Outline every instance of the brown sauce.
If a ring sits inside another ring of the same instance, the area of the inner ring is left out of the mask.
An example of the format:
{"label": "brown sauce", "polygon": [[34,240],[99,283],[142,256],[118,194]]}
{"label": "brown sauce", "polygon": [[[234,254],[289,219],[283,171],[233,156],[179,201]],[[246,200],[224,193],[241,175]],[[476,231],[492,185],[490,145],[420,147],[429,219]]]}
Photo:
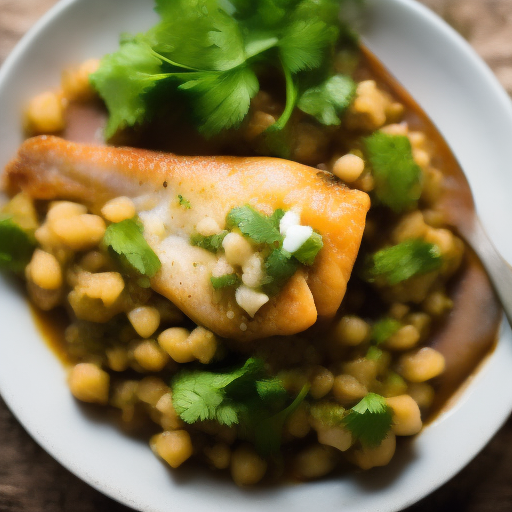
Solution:
{"label": "brown sauce", "polygon": [[[449,316],[433,336],[430,344],[445,356],[447,369],[436,381],[436,397],[433,409],[434,414],[440,411],[447,401],[475,369],[495,345],[501,317],[501,308],[481,263],[471,250],[467,247],[465,261],[452,284],[451,291],[454,307]],[[362,66],[357,73],[357,80],[373,78],[381,88],[389,92],[407,108],[405,118],[411,129],[424,131],[432,145],[433,163],[446,177],[446,191],[438,206],[457,232],[458,225],[475,215],[471,193],[463,172],[447,144],[432,122],[410,95],[369,51],[362,48]],[[106,121],[106,111],[100,104],[70,105],[67,115],[67,128],[62,135],[67,139],[79,142],[101,143],[100,132]],[[64,347],[64,331],[66,324],[65,312],[45,313],[33,309],[36,323],[48,344],[62,361],[69,362]],[[193,135],[186,146],[180,147],[181,153],[188,147],[191,153],[217,153],[216,148],[208,142],[198,143],[197,135]],[[174,151],[178,142],[175,138],[171,146]],[[168,141],[174,136],[167,133]],[[184,129],[182,133],[188,134],[190,130]],[[193,139],[195,148],[189,147]]]}

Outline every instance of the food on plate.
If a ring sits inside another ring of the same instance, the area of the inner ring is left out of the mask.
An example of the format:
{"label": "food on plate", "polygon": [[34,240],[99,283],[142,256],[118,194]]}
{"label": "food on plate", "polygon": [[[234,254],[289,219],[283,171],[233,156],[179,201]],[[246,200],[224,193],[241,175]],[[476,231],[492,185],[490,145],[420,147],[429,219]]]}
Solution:
{"label": "food on plate", "polygon": [[[95,247],[101,240],[115,251],[120,229],[132,242],[139,229],[133,219],[137,214],[143,236],[160,262],[146,273],[152,289],[171,301],[193,321],[224,337],[247,340],[279,335],[293,335],[310,327],[320,318],[332,318],[340,306],[359,247],[370,201],[366,193],[351,189],[333,180],[331,175],[290,161],[266,158],[204,157],[183,157],[134,149],[85,146],[54,137],[41,136],[27,140],[19,149],[18,156],[6,167],[7,188],[19,189],[33,199],[77,201],[100,215],[65,213],[54,222],[48,218],[47,229],[72,250],[81,251]],[[89,227],[93,232],[89,239],[82,240]],[[106,230],[104,220],[113,222]],[[83,224],[97,219],[97,224]]]}
{"label": "food on plate", "polygon": [[43,92],[28,103],[25,119],[28,137],[4,171],[2,185],[9,198],[0,217],[0,267],[24,277],[31,302],[36,306],[38,322],[48,322],[65,310],[68,322],[59,349],[69,367],[68,386],[78,400],[117,409],[124,429],[151,432],[150,448],[173,469],[194,458],[217,470],[228,470],[239,486],[291,476],[303,480],[317,479],[343,467],[344,461],[365,469],[388,464],[396,450],[396,437],[416,435],[487,353],[495,338],[500,312],[482,267],[447,220],[457,201],[471,201],[456,188],[461,172],[442,138],[416,104],[363,47],[345,22],[338,24],[337,12],[346,2],[322,0],[231,2],[229,7],[215,0],[156,1],[161,21],[145,34],[123,36],[119,51],[64,72],[60,89]]}

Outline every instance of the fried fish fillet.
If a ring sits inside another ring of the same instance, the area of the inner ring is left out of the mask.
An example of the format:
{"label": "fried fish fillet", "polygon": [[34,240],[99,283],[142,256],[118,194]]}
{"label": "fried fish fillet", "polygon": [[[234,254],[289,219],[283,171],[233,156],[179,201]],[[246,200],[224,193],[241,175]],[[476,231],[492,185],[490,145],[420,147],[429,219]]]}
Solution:
{"label": "fried fish fillet", "polygon": [[[210,157],[188,157],[131,148],[98,147],[73,143],[54,136],[41,136],[24,141],[15,159],[7,166],[4,187],[11,190],[23,190],[35,199],[70,199],[86,204],[92,211],[99,211],[105,202],[117,196],[127,196],[133,199],[144,225],[144,236],[162,262],[162,268],[151,281],[152,288],[170,300],[195,322],[224,337],[248,341],[269,336],[295,334],[308,328],[319,318],[331,318],[340,306],[359,248],[370,203],[368,194],[347,188],[327,173],[293,162],[272,158]],[[214,291],[210,281],[211,270],[217,259],[216,255],[190,244],[190,238],[199,222],[206,217],[213,218],[223,228],[230,209],[248,204],[264,214],[271,214],[278,208],[299,210],[302,224],[310,226],[322,235],[324,244],[313,265],[299,269],[281,290],[251,318],[236,303],[233,290]],[[191,207],[183,208],[177,199],[179,195],[187,199]]]}

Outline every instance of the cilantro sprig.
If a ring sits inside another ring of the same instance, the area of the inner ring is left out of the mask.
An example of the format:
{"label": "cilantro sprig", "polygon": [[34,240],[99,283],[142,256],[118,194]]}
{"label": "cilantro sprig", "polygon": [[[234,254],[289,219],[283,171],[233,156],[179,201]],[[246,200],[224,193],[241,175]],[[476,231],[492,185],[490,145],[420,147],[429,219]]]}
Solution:
{"label": "cilantro sprig", "polygon": [[383,441],[391,428],[392,424],[392,410],[387,404],[385,398],[375,393],[368,393],[363,399],[350,409],[348,413],[343,420],[343,423],[353,436],[363,444],[369,447],[376,447]]}
{"label": "cilantro sprig", "polygon": [[28,231],[23,229],[9,217],[0,220],[0,270],[5,270],[17,273],[23,272],[26,266],[29,262],[36,245],[33,235]]}
{"label": "cilantro sprig", "polygon": [[190,424],[200,421],[212,420],[222,425],[239,425],[241,433],[253,441],[262,455],[268,455],[278,452],[283,426],[287,418],[303,401],[308,391],[307,386],[287,407],[288,395],[280,380],[267,376],[262,360],[250,357],[243,365],[218,371],[190,370],[182,370],[173,377],[171,383],[173,406],[182,420]]}
{"label": "cilantro sprig", "polygon": [[415,206],[421,194],[422,188],[422,173],[420,167],[415,163],[410,142],[407,136],[391,135],[381,132],[376,132],[370,136],[364,139],[365,148],[370,162],[375,183],[375,194],[378,200],[395,212],[399,213]]}
{"label": "cilantro sprig", "polygon": [[119,129],[138,125],[151,120],[161,108],[154,106],[163,101],[185,103],[200,132],[210,137],[223,130],[239,126],[248,112],[251,100],[259,90],[258,74],[268,68],[280,69],[286,84],[286,103],[284,112],[271,131],[283,129],[296,106],[325,124],[338,124],[336,117],[347,107],[353,92],[347,80],[339,77],[332,77],[328,62],[340,33],[338,11],[344,0],[292,0],[285,2],[275,0],[233,1],[229,3],[218,0],[156,0],[156,10],[161,18],[159,23],[147,32],[133,37],[123,37],[118,51],[103,58],[100,67],[91,77],[91,82],[104,100],[110,114],[105,136],[110,139]]}
{"label": "cilantro sprig", "polygon": [[143,225],[136,219],[127,219],[117,223],[112,223],[107,228],[103,240],[103,244],[107,247],[119,258],[126,269],[150,278],[154,276],[161,267],[161,263],[158,257],[143,237]]}
{"label": "cilantro sprig", "polygon": [[438,246],[424,241],[420,239],[411,239],[390,247],[378,251],[368,257],[363,272],[364,279],[369,282],[382,282],[385,284],[393,286],[414,276],[425,274],[439,269],[443,263],[443,258]]}

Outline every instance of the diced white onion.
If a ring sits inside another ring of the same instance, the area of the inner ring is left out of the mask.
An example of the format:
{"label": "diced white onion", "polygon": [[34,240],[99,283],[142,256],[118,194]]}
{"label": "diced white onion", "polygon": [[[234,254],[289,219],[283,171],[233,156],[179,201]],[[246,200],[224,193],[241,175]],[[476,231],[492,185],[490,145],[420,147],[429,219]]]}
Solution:
{"label": "diced white onion", "polygon": [[296,225],[288,227],[283,243],[283,247],[287,252],[293,253],[297,251],[309,238],[313,234],[313,230],[311,226],[304,226]]}
{"label": "diced white onion", "polygon": [[288,229],[292,226],[299,225],[300,223],[300,215],[295,212],[290,210],[285,213],[280,222],[279,226],[281,235],[285,235]]}
{"label": "diced white onion", "polygon": [[251,289],[244,285],[239,286],[235,293],[235,298],[238,305],[243,309],[253,318],[256,313],[263,305],[269,301],[269,297],[265,294],[256,291]]}

